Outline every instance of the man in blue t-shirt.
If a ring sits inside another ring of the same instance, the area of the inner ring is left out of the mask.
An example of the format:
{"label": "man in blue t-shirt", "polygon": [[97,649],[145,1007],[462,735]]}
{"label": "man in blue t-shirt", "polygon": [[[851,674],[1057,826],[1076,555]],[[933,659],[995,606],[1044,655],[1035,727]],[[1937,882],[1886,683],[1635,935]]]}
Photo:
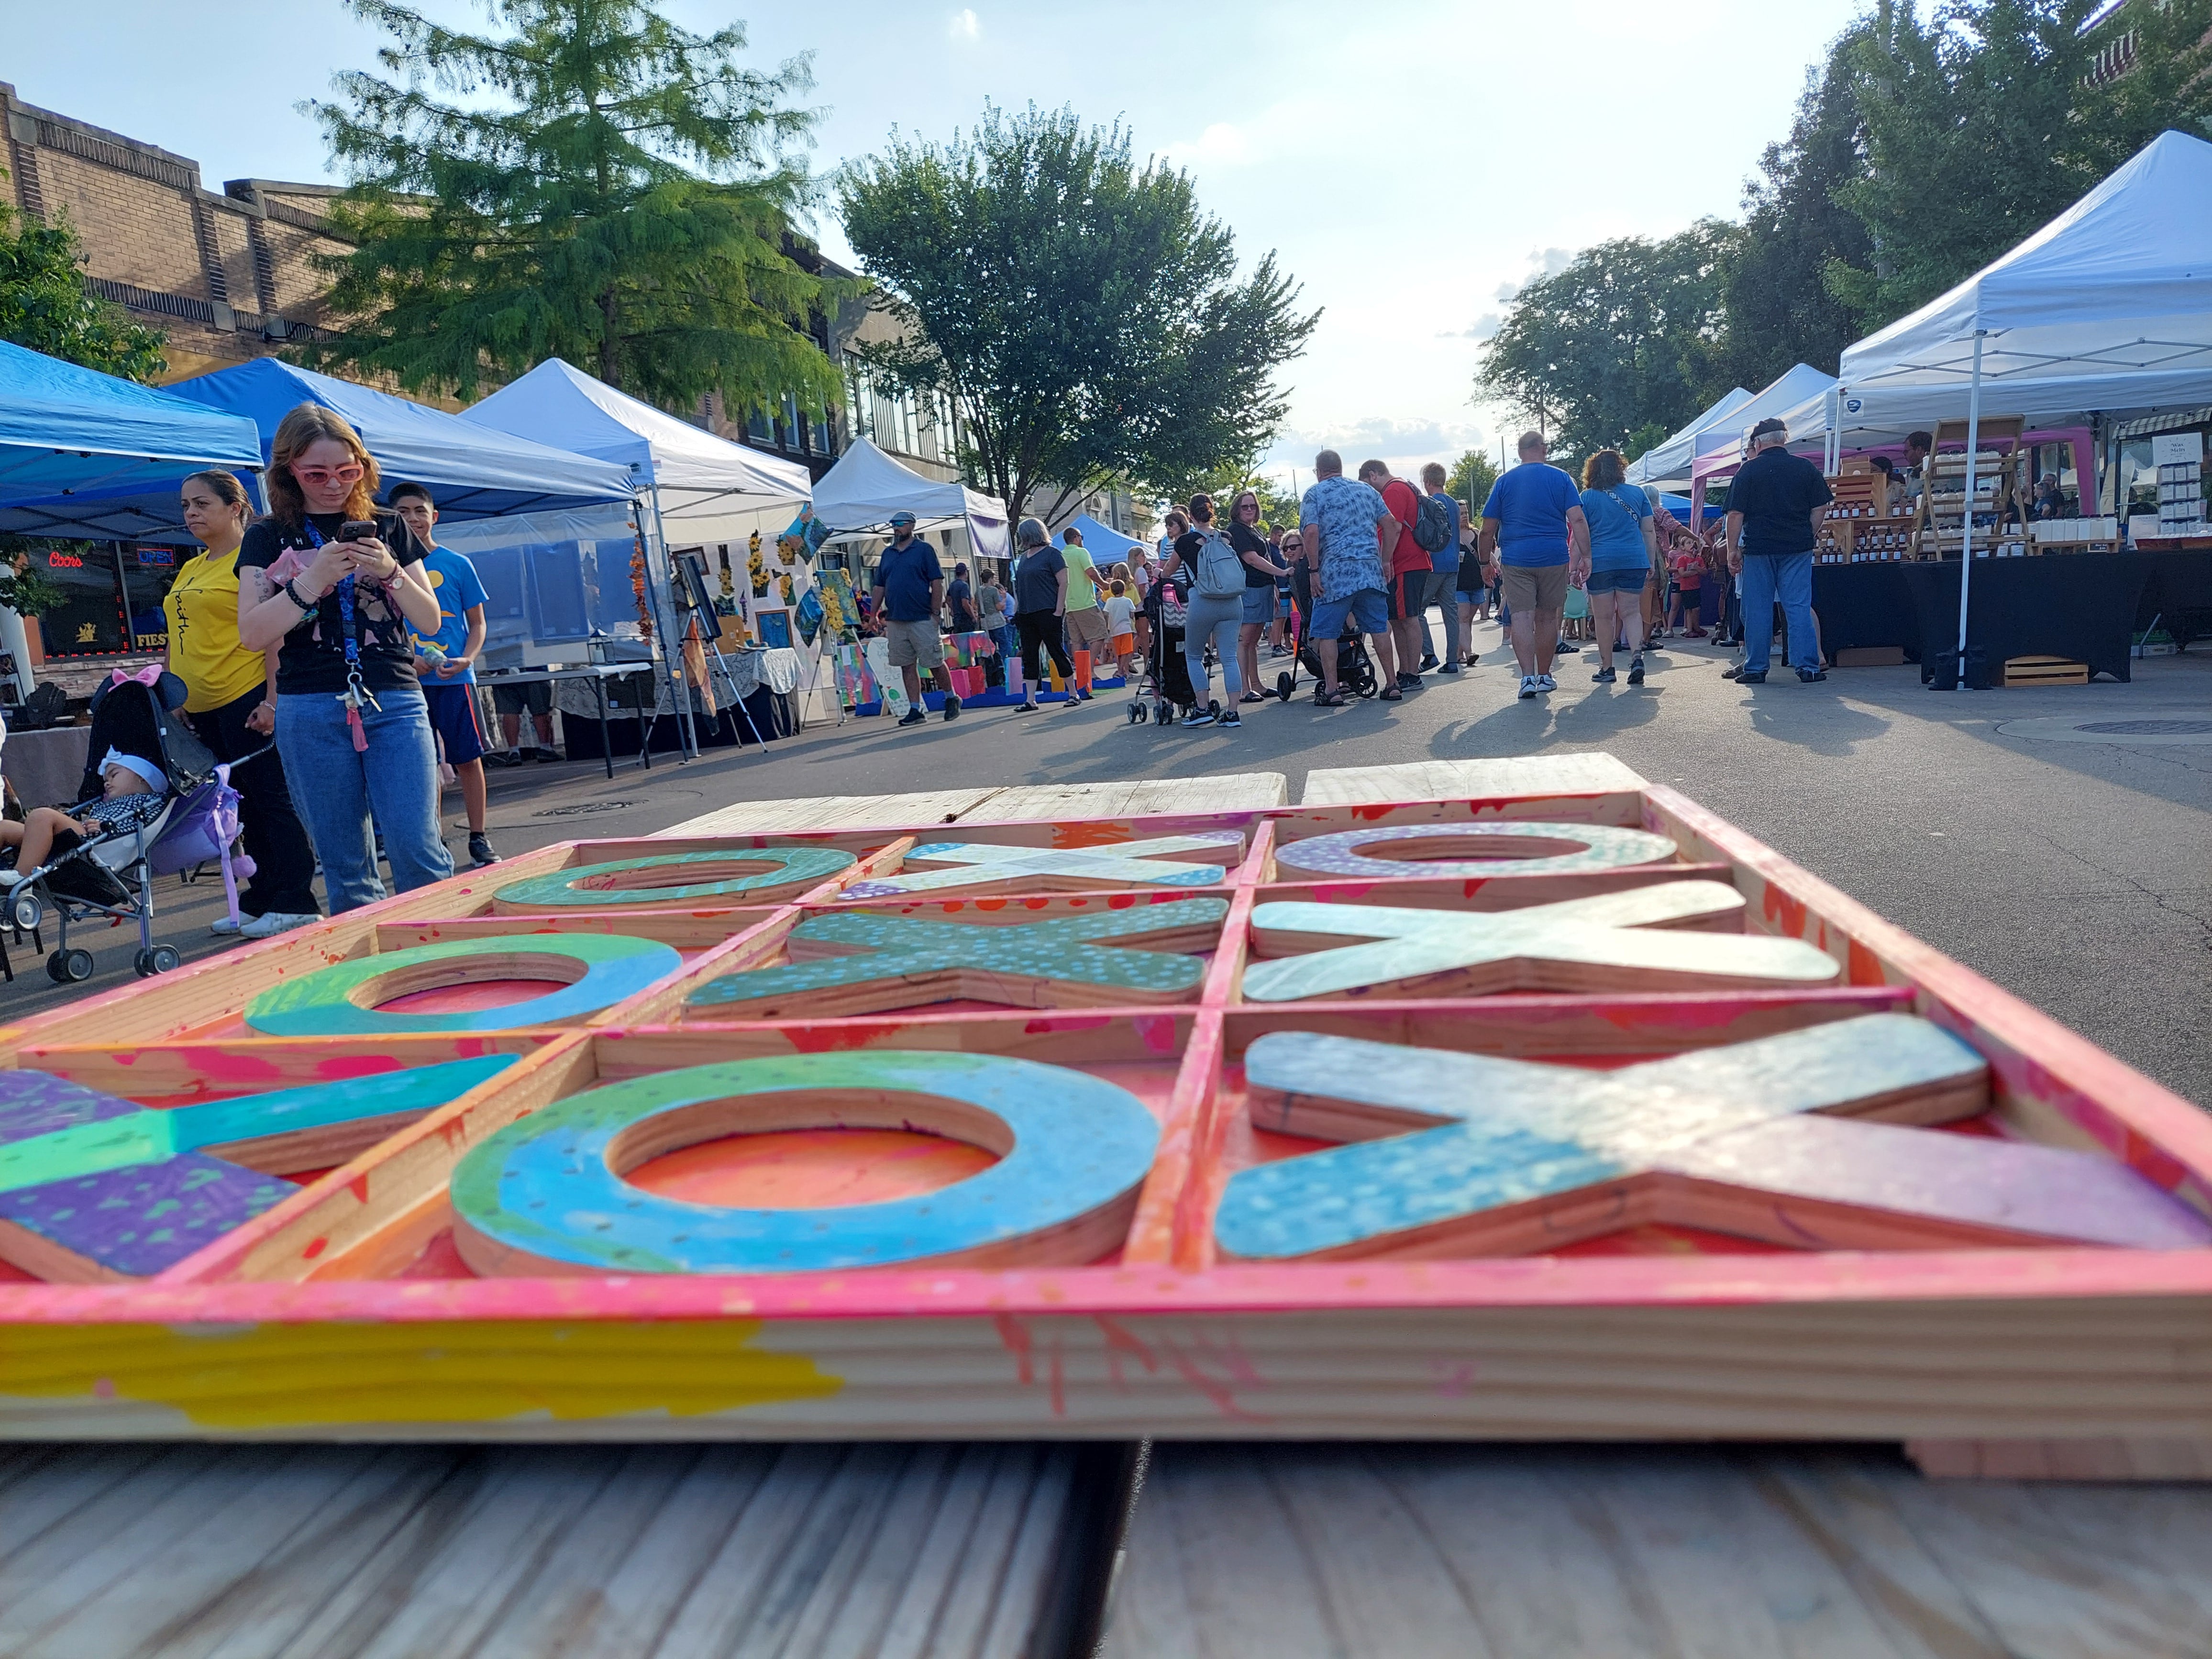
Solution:
{"label": "man in blue t-shirt", "polygon": [[[902,510],[891,514],[892,541],[882,555],[874,576],[872,597],[878,614],[884,617],[890,665],[901,669],[910,708],[897,724],[902,726],[918,725],[926,720],[920,669],[928,667],[935,678],[945,678],[943,642],[938,621],[943,606],[944,571],[927,540],[915,536],[915,514]],[[963,705],[947,680],[944,686],[944,718],[949,721],[957,717]]]}
{"label": "man in blue t-shirt", "polygon": [[1778,598],[1784,611],[1790,657],[1802,682],[1824,680],[1812,610],[1812,570],[1819,525],[1833,495],[1819,466],[1788,453],[1785,422],[1770,416],[1752,429],[1752,455],[1737,471],[1725,501],[1730,568],[1741,574],[1746,659],[1738,684],[1764,684],[1770,664],[1773,608]]}
{"label": "man in blue t-shirt", "polygon": [[422,567],[441,605],[436,633],[426,637],[410,630],[417,651],[416,666],[430,722],[462,793],[468,829],[468,851],[478,868],[497,860],[487,838],[488,793],[483,758],[487,751],[479,720],[473,670],[486,640],[485,589],[468,557],[437,545],[432,534],[439,516],[428,489],[412,482],[394,487],[387,500],[426,550]]}
{"label": "man in blue t-shirt", "polygon": [[1510,640],[1522,674],[1519,696],[1523,700],[1558,689],[1551,672],[1570,580],[1585,577],[1589,568],[1589,532],[1575,482],[1566,472],[1547,463],[1547,445],[1541,434],[1531,430],[1518,440],[1519,465],[1498,478],[1482,510],[1481,555],[1498,574],[1511,615]]}

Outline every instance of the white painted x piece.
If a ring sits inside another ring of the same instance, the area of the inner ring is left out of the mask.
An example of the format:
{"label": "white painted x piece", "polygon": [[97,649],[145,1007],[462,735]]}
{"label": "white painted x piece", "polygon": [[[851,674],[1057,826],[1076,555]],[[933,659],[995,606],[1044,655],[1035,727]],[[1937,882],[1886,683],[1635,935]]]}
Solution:
{"label": "white painted x piece", "polygon": [[901,872],[850,884],[843,896],[856,899],[899,898],[977,886],[1009,893],[1110,888],[1202,887],[1221,884],[1229,873],[1225,864],[1170,861],[1170,854],[1208,852],[1233,860],[1242,854],[1243,834],[1231,830],[1079,848],[1042,848],[990,843],[944,842],[916,846],[904,856]]}
{"label": "white painted x piece", "polygon": [[1252,918],[1255,946],[1271,953],[1334,939],[1368,941],[1256,962],[1245,969],[1242,994],[1249,1001],[1274,1002],[1384,992],[1411,995],[1466,995],[1510,991],[1590,993],[1819,986],[1838,980],[1842,968],[1832,956],[1801,941],[1759,935],[1671,929],[1665,926],[1741,915],[1745,901],[1733,887],[1713,881],[1682,881],[1503,912],[1474,913],[1341,903],[1271,902],[1256,906]]}

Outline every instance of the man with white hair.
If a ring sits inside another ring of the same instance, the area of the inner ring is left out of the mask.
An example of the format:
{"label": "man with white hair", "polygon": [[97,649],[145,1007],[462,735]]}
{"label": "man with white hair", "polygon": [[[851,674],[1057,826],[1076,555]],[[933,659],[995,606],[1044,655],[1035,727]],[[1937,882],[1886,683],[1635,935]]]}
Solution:
{"label": "man with white hair", "polygon": [[1764,684],[1769,669],[1774,606],[1778,598],[1784,611],[1790,649],[1800,682],[1824,681],[1812,611],[1812,572],[1818,527],[1833,495],[1818,466],[1789,453],[1787,426],[1777,417],[1758,422],[1751,434],[1752,452],[1731,483],[1726,502],[1727,544],[1731,570],[1741,574],[1746,663],[1736,681],[1742,684]]}

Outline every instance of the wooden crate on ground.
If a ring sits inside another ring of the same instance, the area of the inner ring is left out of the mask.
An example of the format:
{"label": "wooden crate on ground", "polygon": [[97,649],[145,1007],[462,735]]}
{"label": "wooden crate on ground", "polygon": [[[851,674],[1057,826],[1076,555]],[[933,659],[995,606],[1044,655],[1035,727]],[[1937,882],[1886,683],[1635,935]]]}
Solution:
{"label": "wooden crate on ground", "polygon": [[2050,656],[2028,656],[2006,659],[2003,684],[2006,687],[2087,684],[2091,671],[2085,662]]}
{"label": "wooden crate on ground", "polygon": [[[873,822],[856,805],[824,827],[571,845],[386,903],[7,1030],[0,1100],[0,1437],[714,1440],[979,1437],[1893,1438],[1978,1467],[1993,1443],[2138,1444],[2212,1441],[2212,1133],[2201,1114],[1686,799],[1602,757],[1445,765],[1316,776],[1308,805],[1085,817],[1065,794],[1042,821]],[[152,1251],[161,1183],[204,1171],[239,1203]],[[794,969],[890,950],[915,959],[812,993]],[[110,1193],[130,1197],[128,1240],[56,1212]],[[792,896],[723,884],[784,877],[816,884]]]}

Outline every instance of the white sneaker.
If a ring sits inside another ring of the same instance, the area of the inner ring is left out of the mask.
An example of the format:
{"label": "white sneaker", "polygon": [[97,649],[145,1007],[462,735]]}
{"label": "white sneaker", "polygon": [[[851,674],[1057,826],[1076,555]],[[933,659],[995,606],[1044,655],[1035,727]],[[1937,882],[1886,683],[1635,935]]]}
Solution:
{"label": "white sneaker", "polygon": [[10,890],[27,879],[27,874],[18,870],[11,868],[0,872],[0,890]]}
{"label": "white sneaker", "polygon": [[1523,675],[1520,681],[1518,696],[1521,700],[1530,700],[1537,696],[1539,689],[1537,677],[1531,675]]}
{"label": "white sneaker", "polygon": [[240,933],[244,924],[242,921],[226,914],[210,924],[210,933],[220,936],[229,936]]}
{"label": "white sneaker", "polygon": [[280,933],[322,921],[320,915],[269,912],[246,923],[239,931],[241,937],[256,939],[266,939]]}
{"label": "white sneaker", "polygon": [[1558,688],[1556,681],[1548,672],[1535,677],[1537,689],[1540,691],[1547,692],[1555,691]]}

